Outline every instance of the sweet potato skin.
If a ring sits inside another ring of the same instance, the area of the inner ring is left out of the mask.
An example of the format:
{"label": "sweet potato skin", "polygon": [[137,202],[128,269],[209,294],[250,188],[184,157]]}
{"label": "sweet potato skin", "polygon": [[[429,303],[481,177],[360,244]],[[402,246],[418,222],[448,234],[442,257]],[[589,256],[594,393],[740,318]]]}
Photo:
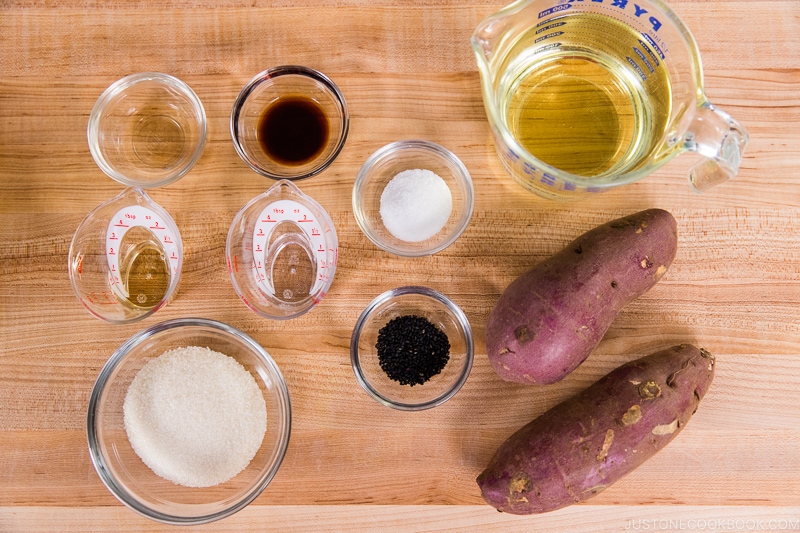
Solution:
{"label": "sweet potato skin", "polygon": [[488,357],[497,374],[506,381],[530,384],[550,384],[561,380],[583,362],[600,342],[623,305],[643,294],[659,281],[671,264],[677,251],[677,223],[669,212],[659,209],[649,209],[605,224],[586,232],[556,254],[543,261],[511,283],[503,293],[488,317],[485,337]]}
{"label": "sweet potato skin", "polygon": [[530,514],[547,512],[588,499],[632,471],[665,446],[684,428],[711,384],[715,369],[715,358],[707,351],[685,344],[652,354],[619,367],[579,394],[554,407],[519,430],[503,443],[477,480],[484,500],[498,510],[515,514]]}

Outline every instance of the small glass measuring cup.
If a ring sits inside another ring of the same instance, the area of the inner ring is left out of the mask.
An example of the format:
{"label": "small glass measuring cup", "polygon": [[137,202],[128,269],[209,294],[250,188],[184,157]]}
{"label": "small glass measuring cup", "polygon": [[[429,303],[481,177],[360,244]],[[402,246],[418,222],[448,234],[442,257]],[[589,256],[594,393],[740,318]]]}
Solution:
{"label": "small glass measuring cup", "polygon": [[113,323],[133,322],[149,316],[170,301],[178,285],[183,259],[183,249],[181,237],[175,222],[163,208],[151,200],[145,192],[137,187],[130,187],[113,199],[100,205],[86,217],[75,232],[69,251],[69,273],[73,288],[80,301],[94,316]]}
{"label": "small glass measuring cup", "polygon": [[226,243],[226,255],[229,273],[235,291],[246,305],[261,316],[278,320],[295,318],[311,310],[325,295],[332,283],[338,259],[338,239],[333,223],[323,207],[288,180],[280,180],[264,193],[252,199],[236,215],[230,227]]}
{"label": "small glass measuring cup", "polygon": [[694,38],[678,17],[662,0],[520,0],[482,21],[471,40],[481,77],[482,95],[500,159],[511,176],[524,187],[549,199],[570,197],[640,180],[682,152],[691,151],[705,158],[690,171],[690,183],[701,192],[736,175],[749,137],[743,126],[707,101],[704,93],[701,60]]}

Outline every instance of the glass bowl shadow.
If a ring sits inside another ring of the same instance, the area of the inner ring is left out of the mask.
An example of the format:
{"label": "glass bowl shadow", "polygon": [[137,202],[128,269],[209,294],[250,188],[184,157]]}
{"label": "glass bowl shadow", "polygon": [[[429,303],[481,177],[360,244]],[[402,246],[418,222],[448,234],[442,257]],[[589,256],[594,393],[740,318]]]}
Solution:
{"label": "glass bowl shadow", "polygon": [[[425,287],[407,286],[386,291],[373,300],[363,311],[357,321],[352,334],[350,348],[352,365],[357,381],[371,397],[385,406],[400,410],[415,411],[429,409],[443,404],[455,395],[466,382],[473,364],[474,346],[471,327],[466,316],[458,306],[443,294]],[[423,316],[446,334],[450,344],[449,360],[442,371],[421,385],[403,385],[389,378],[380,365],[376,347],[378,333],[391,319],[407,315]]]}
{"label": "glass bowl shadow", "polygon": [[[87,432],[90,456],[100,478],[113,495],[125,505],[145,517],[168,524],[185,525],[208,523],[233,514],[253,501],[267,486],[277,472],[287,450],[291,426],[291,410],[288,390],[279,368],[266,351],[251,338],[233,327],[211,320],[188,318],[166,321],[143,330],[126,341],[111,357],[102,369],[91,392],[87,420]],[[188,346],[203,346],[232,357],[250,373],[261,390],[267,408],[267,430],[259,450],[246,468],[229,481],[208,488],[190,488],[175,484],[158,476],[143,463],[131,446],[123,422],[123,403],[130,383],[145,364],[168,350]]]}

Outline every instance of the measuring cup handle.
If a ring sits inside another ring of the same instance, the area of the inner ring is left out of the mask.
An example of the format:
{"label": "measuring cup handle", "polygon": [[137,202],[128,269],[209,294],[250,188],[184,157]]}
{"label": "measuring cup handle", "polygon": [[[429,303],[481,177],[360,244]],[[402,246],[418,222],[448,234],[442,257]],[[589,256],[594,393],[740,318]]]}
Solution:
{"label": "measuring cup handle", "polygon": [[749,136],[745,128],[737,121],[725,112],[707,102],[698,109],[685,140],[685,147],[689,150],[700,154],[704,159],[689,171],[689,181],[698,192],[703,192],[733,177],[738,173],[744,150],[749,140]]}

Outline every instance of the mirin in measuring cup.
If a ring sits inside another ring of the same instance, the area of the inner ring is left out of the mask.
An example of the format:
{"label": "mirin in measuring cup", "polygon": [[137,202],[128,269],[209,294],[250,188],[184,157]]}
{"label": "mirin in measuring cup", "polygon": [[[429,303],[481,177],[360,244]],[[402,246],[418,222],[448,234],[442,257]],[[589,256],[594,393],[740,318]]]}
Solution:
{"label": "mirin in measuring cup", "polygon": [[[630,171],[657,150],[671,112],[670,81],[666,68],[642,40],[642,36],[628,25],[602,14],[579,13],[555,17],[531,29],[517,44],[518,54],[511,60],[499,90],[502,108],[510,132],[528,152],[549,165],[576,175],[594,177]],[[560,46],[546,49],[533,46],[557,36]],[[631,64],[627,59],[633,49],[644,55]],[[639,74],[642,69],[648,70],[646,77]]]}

